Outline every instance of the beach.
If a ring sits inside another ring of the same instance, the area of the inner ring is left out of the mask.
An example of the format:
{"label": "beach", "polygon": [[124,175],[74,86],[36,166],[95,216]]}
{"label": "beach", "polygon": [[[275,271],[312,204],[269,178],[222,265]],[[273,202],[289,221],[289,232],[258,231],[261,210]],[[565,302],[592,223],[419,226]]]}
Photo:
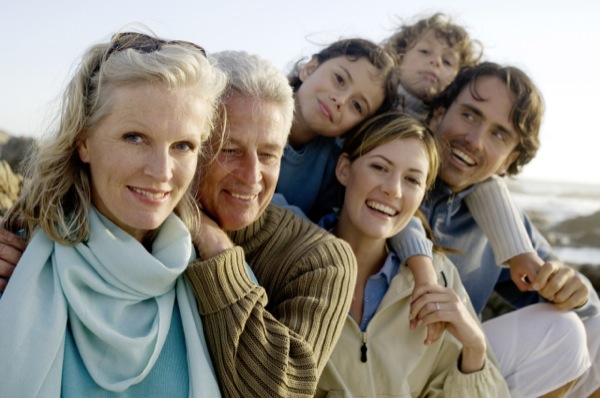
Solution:
{"label": "beach", "polygon": [[507,179],[507,184],[518,206],[524,209],[533,222],[552,245],[556,254],[566,263],[571,265],[583,273],[590,279],[597,291],[600,291],[600,184],[583,184],[560,182],[541,181],[522,179]]}
{"label": "beach", "polygon": [[556,252],[564,261],[574,264],[591,264],[600,266],[600,185],[552,182],[531,180],[507,179],[507,184],[518,206],[524,209],[531,219],[553,246]]}

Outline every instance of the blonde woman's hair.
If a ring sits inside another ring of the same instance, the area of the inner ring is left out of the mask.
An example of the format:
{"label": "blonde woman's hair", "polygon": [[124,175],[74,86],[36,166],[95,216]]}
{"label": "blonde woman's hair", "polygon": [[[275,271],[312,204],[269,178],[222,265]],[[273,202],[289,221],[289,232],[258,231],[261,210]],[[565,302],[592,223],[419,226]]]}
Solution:
{"label": "blonde woman's hair", "polygon": [[[111,112],[110,98],[115,89],[132,84],[160,84],[172,89],[184,86],[196,88],[199,96],[206,102],[210,113],[204,126],[198,126],[203,141],[207,139],[212,129],[220,96],[226,84],[226,76],[211,64],[202,51],[195,47],[148,37],[162,44],[153,51],[133,47],[115,50],[115,41],[94,45],[86,51],[63,95],[57,127],[29,160],[26,175],[31,179],[21,196],[7,215],[5,225],[12,231],[23,229],[28,240],[37,228],[41,228],[51,239],[64,244],[74,245],[86,239],[89,235],[88,216],[91,204],[90,168],[79,159],[78,147],[92,130]],[[191,227],[198,210],[189,189],[174,211]]]}

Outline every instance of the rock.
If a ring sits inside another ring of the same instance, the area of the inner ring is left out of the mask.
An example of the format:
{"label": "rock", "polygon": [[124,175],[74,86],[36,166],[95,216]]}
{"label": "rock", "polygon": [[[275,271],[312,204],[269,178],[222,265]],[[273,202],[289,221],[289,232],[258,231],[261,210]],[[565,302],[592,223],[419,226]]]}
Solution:
{"label": "rock", "polygon": [[481,314],[482,322],[504,314],[510,312],[515,309],[509,304],[500,296],[494,291],[491,296]]}
{"label": "rock", "polygon": [[5,131],[0,129],[0,146],[4,145],[11,137],[12,139],[12,135],[11,135]]}
{"label": "rock", "polygon": [[31,137],[10,137],[2,146],[0,150],[0,159],[7,161],[11,168],[17,172],[22,172],[21,168],[22,162],[26,157],[30,151],[35,146],[37,141]]}
{"label": "rock", "polygon": [[550,241],[554,244],[558,244],[567,246],[582,247],[600,247],[600,210],[590,215],[578,217],[567,220],[553,227],[547,234]]}
{"label": "rock", "polygon": [[21,175],[15,174],[8,163],[5,161],[0,161],[0,217],[4,216],[6,212],[12,205],[17,198],[22,187],[22,183],[23,179]]}
{"label": "rock", "polygon": [[588,278],[591,282],[595,290],[600,294],[600,265],[592,264],[585,264],[583,265],[573,267],[576,269]]}

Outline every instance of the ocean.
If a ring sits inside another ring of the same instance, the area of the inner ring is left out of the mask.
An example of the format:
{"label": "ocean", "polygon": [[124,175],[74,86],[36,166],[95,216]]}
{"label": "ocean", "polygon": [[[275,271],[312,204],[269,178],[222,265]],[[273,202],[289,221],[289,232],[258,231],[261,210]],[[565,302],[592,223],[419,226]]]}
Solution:
{"label": "ocean", "polygon": [[590,264],[600,266],[600,185],[541,181],[522,179],[507,179],[507,184],[517,204],[526,211],[536,225],[552,244],[556,254],[565,262],[573,264]]}

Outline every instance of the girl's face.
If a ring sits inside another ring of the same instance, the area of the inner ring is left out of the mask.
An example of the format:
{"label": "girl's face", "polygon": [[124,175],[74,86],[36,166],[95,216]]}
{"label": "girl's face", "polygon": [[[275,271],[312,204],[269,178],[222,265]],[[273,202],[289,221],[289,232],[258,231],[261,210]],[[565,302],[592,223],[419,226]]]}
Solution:
{"label": "girl's face", "polygon": [[81,161],[90,165],[92,202],[102,214],[141,242],[148,232],[159,227],[183,197],[194,176],[201,142],[201,132],[197,126],[204,126],[209,109],[205,101],[196,92],[196,87],[183,87],[171,89],[161,85],[139,84],[115,88],[110,98],[112,111],[90,132],[78,148]]}
{"label": "girl's face", "polygon": [[384,81],[379,70],[365,58],[351,60],[344,56],[340,56],[328,60],[319,65],[316,57],[301,68],[299,75],[302,84],[295,94],[296,102],[296,123],[301,123],[315,134],[330,137],[340,136],[376,111],[384,101]]}
{"label": "girl's face", "polygon": [[341,184],[346,188],[344,201],[338,225],[346,237],[352,239],[386,239],[395,235],[405,227],[420,205],[426,190],[426,180],[429,170],[428,155],[424,144],[416,138],[406,138],[391,141],[383,144],[351,162],[346,153],[340,156],[336,170],[336,175]]}
{"label": "girl's face", "polygon": [[413,47],[407,50],[403,57],[402,63],[400,67],[400,78],[401,84],[409,93],[422,100],[432,98],[438,95],[451,83],[458,73],[460,61],[459,53],[450,47],[444,39],[438,39],[434,31],[430,29],[423,34]]}

